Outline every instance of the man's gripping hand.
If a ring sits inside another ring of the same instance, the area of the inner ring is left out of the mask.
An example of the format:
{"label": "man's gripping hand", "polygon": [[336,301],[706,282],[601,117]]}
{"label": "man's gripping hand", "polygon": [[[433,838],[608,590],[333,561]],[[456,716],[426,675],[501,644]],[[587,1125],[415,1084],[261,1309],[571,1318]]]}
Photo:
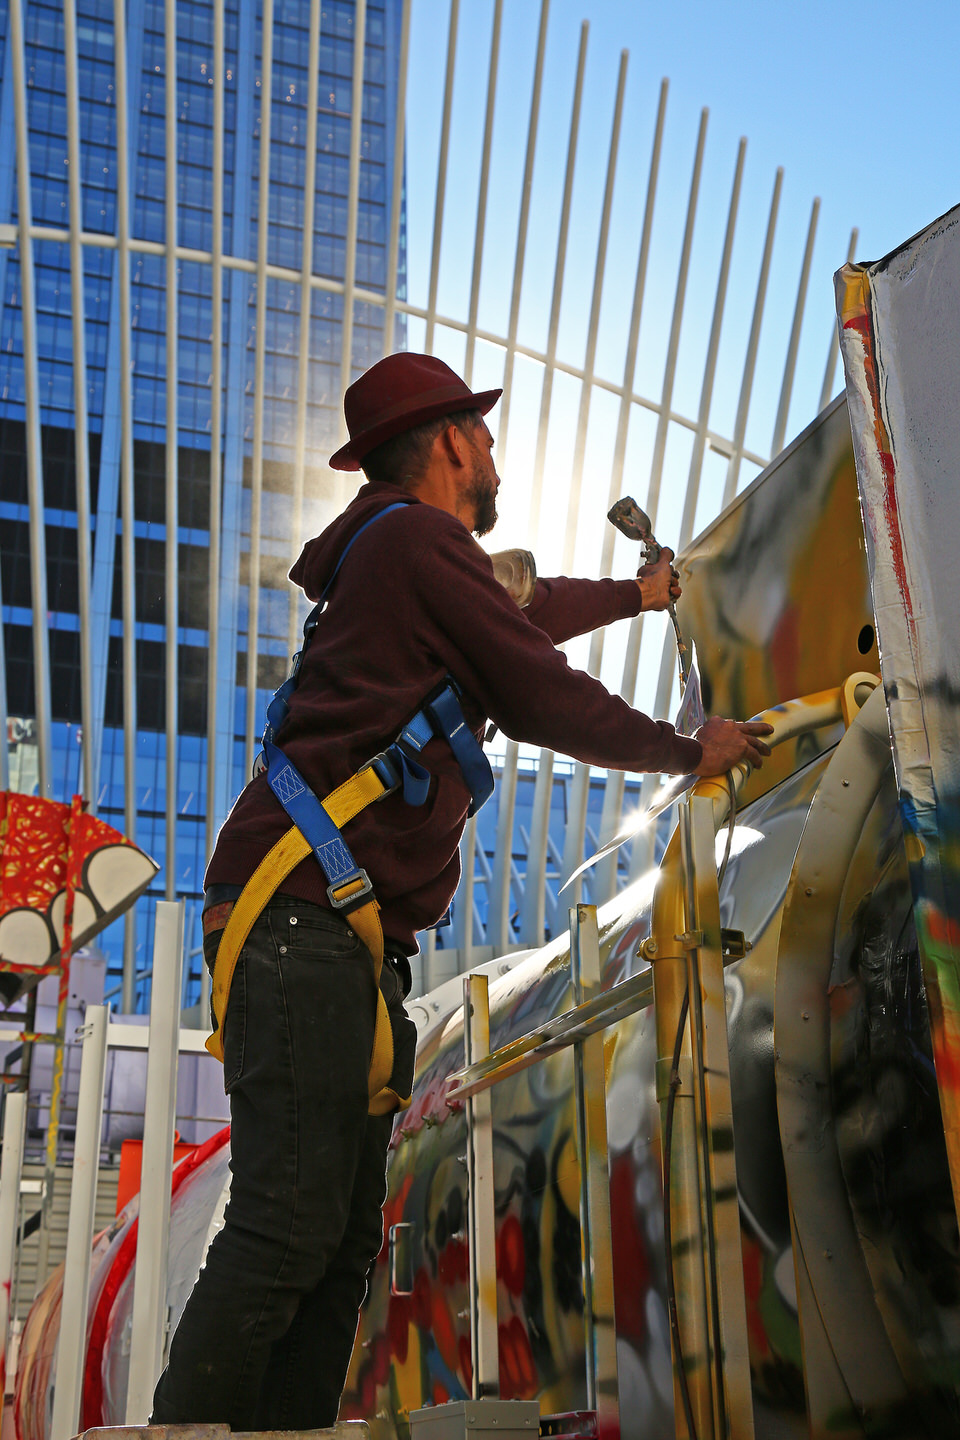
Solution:
{"label": "man's gripping hand", "polygon": [[773,727],[767,723],[753,721],[739,722],[712,715],[694,736],[701,744],[703,751],[702,758],[694,773],[700,776],[713,776],[725,773],[738,763],[746,761],[755,769],[762,768],[763,758],[771,754],[770,748],[760,737],[773,733]]}
{"label": "man's gripping hand", "polygon": [[673,568],[674,552],[667,547],[664,547],[656,564],[645,564],[637,572],[636,583],[641,590],[642,600],[641,607],[643,611],[665,611],[670,603],[679,599],[681,595],[678,572]]}

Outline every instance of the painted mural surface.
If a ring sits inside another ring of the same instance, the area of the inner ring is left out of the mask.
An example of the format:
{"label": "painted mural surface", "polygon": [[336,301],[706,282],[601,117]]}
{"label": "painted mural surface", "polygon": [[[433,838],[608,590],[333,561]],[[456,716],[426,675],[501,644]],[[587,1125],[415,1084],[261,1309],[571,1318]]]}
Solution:
{"label": "painted mural surface", "polygon": [[915,906],[915,917],[932,1024],[937,1076],[956,1199],[960,1199],[960,710],[960,628],[957,624],[957,542],[960,526],[960,206],[878,263],[845,266],[835,278],[840,332],[881,653],[881,664]]}
{"label": "painted mural surface", "polygon": [[[768,707],[842,683],[854,671],[878,672],[878,659],[850,433],[845,404],[839,399],[818,417],[725,512],[695,539],[679,559],[684,593],[677,609],[684,632],[695,639],[706,711],[745,719]],[[754,798],[840,738],[836,728],[782,746],[751,780],[747,798]]]}
{"label": "painted mural surface", "polygon": [[[756,1401],[786,1434],[804,1434],[803,1377],[786,1192],[777,1126],[773,1050],[773,995],[781,909],[802,825],[823,764],[819,760],[743,813],[722,894],[725,922],[748,930],[755,943],[749,957],[728,968],[726,988],[734,1097],[746,1119],[736,1142],[742,1183],[742,1236],[752,1372]],[[463,1064],[462,1014],[443,1015],[422,1037],[414,1104],[395,1130],[384,1229],[402,1220],[415,1225],[415,1275],[412,1295],[390,1295],[386,1244],[373,1274],[341,1418],[379,1418],[385,1433],[404,1435],[410,1409],[469,1396],[471,1383],[467,1275],[465,1136],[463,1112],[446,1104],[447,1078]],[[571,1055],[567,1051],[520,1073],[493,1091],[500,1379],[504,1398],[538,1398],[543,1415],[585,1408],[583,1306]],[[653,1013],[648,1009],[606,1031],[607,1109],[621,1427],[625,1440],[664,1440],[675,1435],[663,1233],[660,1119],[655,1087],[656,1041]],[[502,1045],[571,1004],[567,941],[560,939],[491,985],[491,1045]],[[601,954],[605,988],[641,970],[637,947],[649,932],[652,883],[643,880],[601,911]]]}

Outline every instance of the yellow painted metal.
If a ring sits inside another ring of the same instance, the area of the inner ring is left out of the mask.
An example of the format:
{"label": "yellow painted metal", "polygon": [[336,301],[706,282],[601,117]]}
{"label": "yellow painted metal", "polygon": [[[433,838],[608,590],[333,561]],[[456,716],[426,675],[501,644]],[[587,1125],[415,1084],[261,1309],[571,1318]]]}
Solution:
{"label": "yellow painted metal", "polygon": [[713,805],[709,797],[695,796],[687,803],[680,838],[687,897],[688,932],[693,931],[702,942],[687,952],[695,1084],[699,1111],[700,1191],[703,1229],[708,1239],[706,1287],[716,1311],[711,1317],[714,1340],[714,1406],[718,1419],[717,1434],[753,1440],[753,1420],[730,1078]]}
{"label": "yellow painted metal", "polygon": [[[691,799],[682,805],[680,822],[661,865],[661,881],[654,899],[652,927],[655,1006],[659,1076],[669,1072],[686,993],[689,998],[689,1018],[672,1121],[670,1207],[672,1241],[667,1263],[672,1266],[683,1368],[682,1376],[674,1343],[675,1414],[678,1437],[689,1437],[683,1393],[685,1384],[698,1440],[753,1440],[753,1419],[727,1045],[719,903],[715,859],[715,833],[729,808],[729,791],[719,779],[700,783]],[[659,1095],[664,1121],[668,1087],[661,1085]]]}
{"label": "yellow painted metal", "polygon": [[[606,1108],[606,1082],[603,1033],[598,1031],[577,1042],[575,1050],[575,1080],[578,1146],[580,1161],[580,1217],[587,1379],[587,1408],[596,1410],[599,1440],[618,1440],[620,1430]],[[601,980],[597,907],[581,904],[570,911],[571,963],[575,998],[579,1005],[600,996]]]}
{"label": "yellow painted metal", "polygon": [[[645,954],[652,960],[657,1043],[658,1096],[664,1118],[674,1046],[688,993],[690,1010],[680,1066],[681,1082],[674,1101],[670,1186],[671,1254],[685,1380],[698,1440],[753,1436],[753,1424],[722,969],[719,904],[715,864],[715,834],[729,817],[731,799],[725,776],[698,780],[662,860]],[[843,721],[845,702],[851,719],[878,681],[866,672],[857,672],[839,686],[778,705],[761,716],[773,725],[772,747]],[[675,1412],[678,1438],[689,1436],[674,1345]],[[745,771],[741,767],[731,772],[736,794],[744,790]]]}
{"label": "yellow painted metal", "polygon": [[[472,1393],[474,1399],[499,1397],[498,1316],[495,1197],[493,1166],[493,1137],[491,1095],[487,1091],[467,1099],[468,1234]],[[489,1054],[489,991],[487,975],[470,974],[464,977],[464,1044],[467,1060],[474,1063]]]}

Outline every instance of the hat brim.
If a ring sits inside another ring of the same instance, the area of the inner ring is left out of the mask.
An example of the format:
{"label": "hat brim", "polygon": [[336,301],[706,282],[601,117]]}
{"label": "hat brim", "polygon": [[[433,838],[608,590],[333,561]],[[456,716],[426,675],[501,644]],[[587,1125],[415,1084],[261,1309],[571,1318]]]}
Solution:
{"label": "hat brim", "polygon": [[360,433],[335,452],[329,459],[329,467],[343,471],[359,471],[364,458],[381,444],[394,437],[430,420],[439,418],[446,414],[475,410],[484,415],[489,412],[502,396],[503,390],[499,388],[449,399],[418,408]]}

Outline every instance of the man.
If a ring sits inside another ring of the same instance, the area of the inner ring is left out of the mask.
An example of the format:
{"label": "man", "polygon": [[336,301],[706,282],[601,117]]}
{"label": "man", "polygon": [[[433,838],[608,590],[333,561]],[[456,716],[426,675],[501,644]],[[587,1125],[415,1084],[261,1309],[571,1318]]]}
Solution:
{"label": "man", "polygon": [[[511,738],[560,750],[588,763],[621,769],[716,774],[742,759],[761,765],[766,727],[712,718],[693,740],[633,710],[588,675],[571,669],[556,643],[644,609],[664,609],[679,593],[670,550],[632,581],[541,580],[524,612],[497,583],[489,558],[473,538],[493,528],[499,482],[484,420],[502,392],[473,393],[442,361],[401,353],[380,361],[347,390],[344,401],[350,440],[330,461],[336,469],[365,471],[369,481],[329,529],[308,544],[290,574],[312,601],[328,596],[276,738],[285,764],[322,800],[381,755],[429,697],[453,677],[468,728],[479,737],[488,716]],[[368,1113],[368,1078],[376,1019],[376,965],[314,855],[306,854],[262,911],[238,957],[222,1027],[225,1085],[231,1097],[233,1179],[226,1214],[173,1340],[169,1365],[157,1388],[154,1422],[227,1422],[234,1430],[309,1429],[334,1424],[370,1263],[380,1250],[385,1161],[393,1115]],[[389,1090],[406,1098],[412,1083],[415,1031],[402,1009],[416,933],[443,917],[459,880],[458,846],[471,798],[453,744],[435,734],[416,756],[430,780],[413,802],[398,788],[348,821],[342,837],[376,890],[385,956],[379,984],[389,1014],[394,1048]],[[205,946],[211,959],[243,887],[291,825],[263,773],[245,788],[221,831],[206,877]]]}

